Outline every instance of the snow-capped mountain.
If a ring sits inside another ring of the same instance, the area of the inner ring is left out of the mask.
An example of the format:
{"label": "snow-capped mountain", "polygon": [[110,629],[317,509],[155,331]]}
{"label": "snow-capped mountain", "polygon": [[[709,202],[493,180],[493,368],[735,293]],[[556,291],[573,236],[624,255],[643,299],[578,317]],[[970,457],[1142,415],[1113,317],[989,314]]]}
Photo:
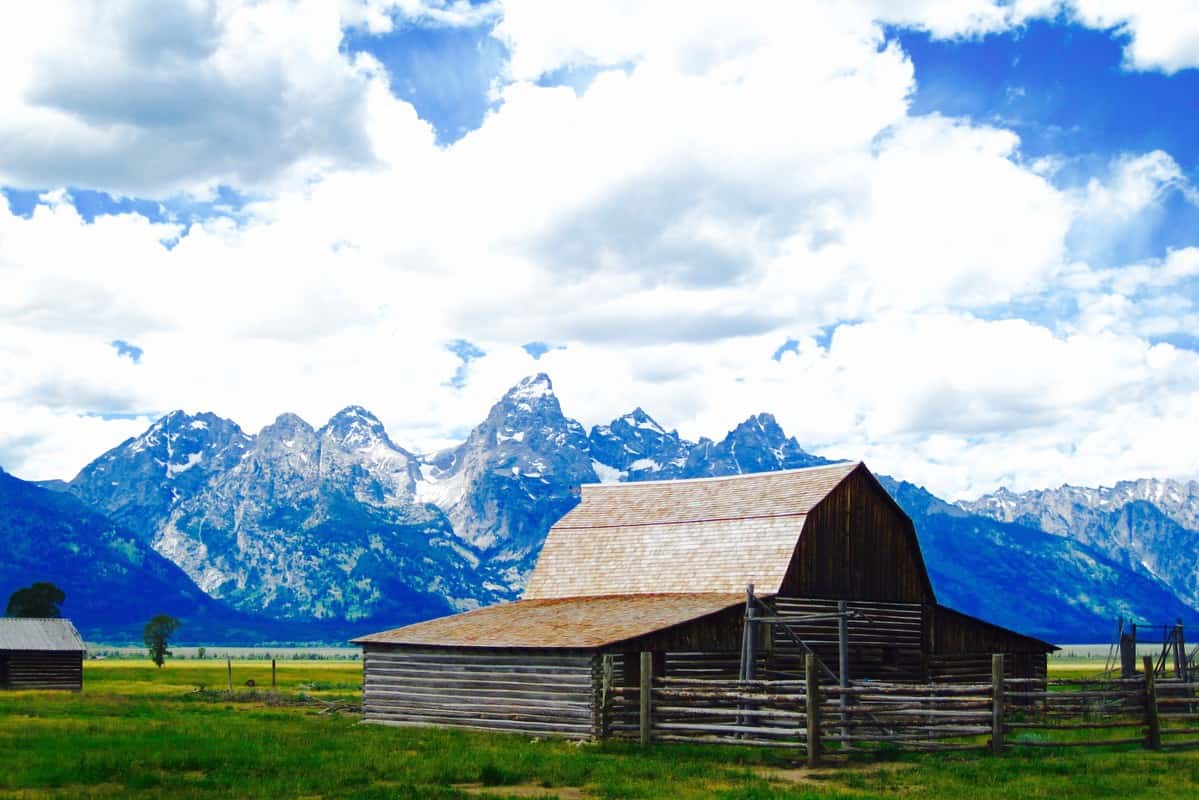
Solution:
{"label": "snow-capped mountain", "polygon": [[793,437],[788,438],[771,413],[760,413],[741,423],[719,443],[705,438],[691,448],[684,474],[685,477],[706,477],[808,467],[832,463],[825,459],[805,452]]}
{"label": "snow-capped mountain", "polygon": [[[411,452],[393,442],[378,419],[366,409],[351,405],[318,429],[286,412],[255,436],[214,415],[169,414],[143,433],[98,458],[63,488],[131,528],[188,575],[206,593],[239,611],[285,620],[370,621],[391,625],[519,596],[550,526],[576,503],[579,484],[598,481],[654,480],[759,472],[829,463],[805,450],[767,413],[748,418],[719,440],[687,441],[638,408],[588,433],[564,414],[547,375],[535,375],[508,390],[461,445],[431,455]],[[999,494],[972,504],[951,505],[908,483],[883,480],[915,522],[940,601],[1037,635],[1102,638],[1116,615],[1127,614],[1155,620],[1164,615],[1195,615],[1187,568],[1172,568],[1181,549],[1193,556],[1194,485],[1122,485],[1112,490],[1085,490],[1101,501]]]}
{"label": "snow-capped mountain", "polygon": [[445,511],[456,535],[478,558],[504,567],[503,585],[514,590],[522,587],[550,526],[578,502],[576,490],[579,484],[598,481],[589,456],[589,443],[582,425],[564,416],[548,376],[541,374],[525,379],[508,391],[461,445],[425,458],[415,496]]}
{"label": "snow-capped mountain", "polygon": [[[295,414],[283,414],[256,435],[239,438],[236,457],[219,460],[220,467],[195,473],[203,479],[179,482],[179,472],[145,469],[143,441],[158,443],[165,436],[155,429],[105,455],[84,469],[70,485],[82,498],[101,496],[100,508],[140,519],[155,550],[182,568],[202,590],[240,610],[290,619],[365,619],[375,617],[416,619],[508,598],[512,592],[493,580],[480,580],[491,570],[458,545],[449,521],[439,509],[415,498],[420,465],[414,456],[391,442],[377,418],[358,406],[342,410],[318,431]],[[162,428],[194,430],[187,417],[176,412]],[[223,430],[233,423],[208,416],[208,430]],[[226,452],[213,443],[199,442],[188,450]]]}
{"label": "snow-capped mountain", "polygon": [[600,480],[605,482],[671,479],[683,476],[693,444],[681,439],[676,430],[668,432],[638,406],[631,412],[605,425],[593,427],[589,439],[593,467]]}
{"label": "snow-capped mountain", "polygon": [[972,514],[909,483],[879,475],[880,480],[914,522],[938,600],[963,611],[1051,641],[1110,641],[1118,617],[1165,624],[1180,617],[1199,622],[1199,613],[1165,581],[1133,571],[1098,548],[1070,538],[1047,533],[1029,525]]}
{"label": "snow-capped mountain", "polygon": [[970,512],[1002,521],[1017,522],[1090,545],[1131,570],[1166,582],[1192,605],[1199,606],[1199,482],[1142,479],[1122,482],[1112,487],[1089,488],[1064,485],[1058,488],[1016,493],[1003,489],[970,502],[962,502],[957,505]]}
{"label": "snow-capped mountain", "polygon": [[254,441],[233,422],[210,413],[189,415],[181,411],[173,411],[155,422],[140,436],[127,440],[90,463],[69,485],[70,491],[92,507],[149,541],[153,539],[172,508],[181,499],[192,496],[203,488],[214,475],[222,474],[237,465]]}

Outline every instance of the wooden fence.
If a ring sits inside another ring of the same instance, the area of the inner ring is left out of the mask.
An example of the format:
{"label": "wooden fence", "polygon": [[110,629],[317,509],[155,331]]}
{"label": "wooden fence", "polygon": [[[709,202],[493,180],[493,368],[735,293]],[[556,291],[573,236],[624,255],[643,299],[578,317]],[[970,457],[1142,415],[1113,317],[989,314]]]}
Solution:
{"label": "wooden fence", "polygon": [[[652,656],[642,653],[640,686],[605,686],[601,735],[650,741],[711,743],[797,748],[814,765],[824,757],[883,747],[917,751],[988,750],[996,754],[1021,748],[1138,745],[1154,750],[1199,747],[1199,683],[1156,678],[1149,663],[1145,674],[1132,679],[1056,680],[1004,679],[1002,655],[993,657],[991,683],[907,683],[856,681],[845,687],[801,680],[740,681],[717,677],[653,677]],[[818,675],[813,655],[807,656],[807,675]]]}

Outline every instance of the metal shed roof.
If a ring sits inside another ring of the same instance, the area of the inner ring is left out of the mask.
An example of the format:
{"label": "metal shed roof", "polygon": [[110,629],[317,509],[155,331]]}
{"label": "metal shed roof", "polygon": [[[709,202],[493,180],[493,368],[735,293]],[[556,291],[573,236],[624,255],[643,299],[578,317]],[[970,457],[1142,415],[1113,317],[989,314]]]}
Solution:
{"label": "metal shed roof", "polygon": [[842,463],[796,470],[704,479],[588,485],[582,488],[582,502],[552,527],[523,598],[528,599],[663,593],[741,593],[751,581],[764,594],[779,591],[809,511],[861,465],[859,461]]}
{"label": "metal shed roof", "polygon": [[6,618],[0,618],[0,650],[19,651],[45,651],[82,652],[86,651],[86,646],[72,623],[68,619],[52,618]]}
{"label": "metal shed roof", "polygon": [[355,639],[355,644],[385,644],[466,647],[590,649],[628,640],[700,618],[745,603],[744,594],[674,594],[523,600],[479,609]]}

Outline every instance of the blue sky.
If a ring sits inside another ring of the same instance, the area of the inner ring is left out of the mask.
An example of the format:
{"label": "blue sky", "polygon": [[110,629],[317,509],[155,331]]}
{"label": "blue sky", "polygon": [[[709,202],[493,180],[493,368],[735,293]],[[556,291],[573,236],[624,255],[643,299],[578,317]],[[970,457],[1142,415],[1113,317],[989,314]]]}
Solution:
{"label": "blue sky", "polygon": [[814,453],[863,459],[953,497],[1065,481],[1094,484],[1147,474],[1199,478],[1199,457],[1173,446],[1199,435],[1199,59],[1199,19],[1129,0],[982,0],[773,4],[749,13],[706,0],[648,5],[589,2],[400,0],[264,0],[215,10],[202,4],[159,6],[154,27],[138,3],[58,15],[0,13],[0,240],[0,466],[30,478],[62,477],[171,408],[218,412],[252,431],[288,410],[318,422],[346,404],[366,405],[386,423],[394,440],[417,452],[450,444],[525,374],[549,372],[567,413],[597,425],[639,406],[684,435],[718,437],[751,414],[769,410]]}

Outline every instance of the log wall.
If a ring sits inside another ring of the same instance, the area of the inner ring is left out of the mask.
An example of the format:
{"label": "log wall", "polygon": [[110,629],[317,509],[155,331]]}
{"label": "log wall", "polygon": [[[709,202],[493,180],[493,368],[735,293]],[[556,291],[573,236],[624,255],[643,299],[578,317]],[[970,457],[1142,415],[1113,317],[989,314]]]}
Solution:
{"label": "log wall", "polygon": [[448,726],[588,739],[598,733],[600,669],[599,657],[591,651],[531,651],[487,649],[401,647],[372,644],[364,646],[364,676],[363,705],[365,721],[380,724]]}
{"label": "log wall", "polygon": [[17,690],[25,689],[82,690],[82,652],[11,651],[0,654],[0,687]]}

